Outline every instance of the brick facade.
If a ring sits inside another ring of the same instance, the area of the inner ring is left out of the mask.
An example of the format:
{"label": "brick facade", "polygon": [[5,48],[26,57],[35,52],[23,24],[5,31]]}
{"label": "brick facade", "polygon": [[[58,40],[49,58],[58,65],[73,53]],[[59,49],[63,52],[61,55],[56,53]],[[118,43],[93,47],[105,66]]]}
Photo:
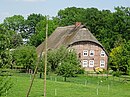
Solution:
{"label": "brick facade", "polygon": [[[81,66],[85,68],[85,70],[91,71],[95,68],[93,67],[99,67],[105,69],[107,69],[107,63],[108,57],[103,48],[99,45],[93,42],[89,42],[85,41],[87,42],[80,42],[74,43],[74,44],[70,46],[70,48],[75,50],[79,59],[80,59],[81,65]],[[84,60],[87,60],[88,63],[87,66],[84,66],[83,64]],[[87,51],[88,54],[86,55],[84,55],[84,51]],[[103,53],[104,53],[104,56],[100,54]],[[102,62],[103,62],[102,66],[100,66]],[[93,63],[92,61],[94,61],[94,65]],[[94,54],[89,54],[92,53]],[[104,67],[103,65],[104,63]]]}

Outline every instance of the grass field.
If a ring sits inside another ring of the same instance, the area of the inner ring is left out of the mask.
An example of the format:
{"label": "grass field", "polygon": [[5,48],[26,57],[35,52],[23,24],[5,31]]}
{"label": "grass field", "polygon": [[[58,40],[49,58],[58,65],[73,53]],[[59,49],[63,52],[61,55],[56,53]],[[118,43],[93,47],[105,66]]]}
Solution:
{"label": "grass field", "polygon": [[[57,77],[53,75],[54,76],[48,76],[47,81],[47,97],[130,97],[130,83],[128,82],[121,82],[124,80],[122,79],[110,77],[107,79],[106,77],[88,76],[84,76],[84,75],[73,78],[69,78],[68,77],[67,82],[64,82],[62,77]],[[13,83],[13,87],[11,89],[7,94],[8,95],[2,97],[26,97],[26,94],[30,84],[31,78],[32,77],[28,74],[16,74],[12,76],[11,75],[11,79]],[[29,97],[43,97],[43,79],[36,77]]]}

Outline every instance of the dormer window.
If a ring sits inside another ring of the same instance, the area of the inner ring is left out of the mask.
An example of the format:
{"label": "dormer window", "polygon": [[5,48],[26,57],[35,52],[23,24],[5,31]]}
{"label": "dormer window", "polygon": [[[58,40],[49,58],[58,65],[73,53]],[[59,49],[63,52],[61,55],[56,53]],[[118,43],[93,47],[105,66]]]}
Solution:
{"label": "dormer window", "polygon": [[88,56],[88,50],[83,50],[83,56]]}
{"label": "dormer window", "polygon": [[101,57],[105,57],[105,52],[102,50],[100,54]]}
{"label": "dormer window", "polygon": [[94,56],[94,50],[90,50],[90,56]]}

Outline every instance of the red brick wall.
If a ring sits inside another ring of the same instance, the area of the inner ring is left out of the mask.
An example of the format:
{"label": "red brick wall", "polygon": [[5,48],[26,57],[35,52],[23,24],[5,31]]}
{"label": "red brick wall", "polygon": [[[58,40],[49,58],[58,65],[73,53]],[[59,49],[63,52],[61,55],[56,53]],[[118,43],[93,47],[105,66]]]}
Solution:
{"label": "red brick wall", "polygon": [[[105,51],[102,49],[102,47],[95,43],[91,42],[78,42],[80,43],[76,43],[72,45],[71,46],[70,48],[74,49],[77,53],[77,55],[79,58],[81,62],[81,66],[83,67],[83,60],[88,60],[88,66],[83,68],[85,68],[85,70],[89,70],[90,71],[91,70],[92,72],[93,68],[95,67],[99,67],[105,69],[107,69],[107,63],[108,57],[105,52],[105,56],[101,56],[101,51]],[[94,60],[94,67],[93,67],[90,67],[89,64],[89,60]],[[100,63],[101,60],[104,60],[105,62],[105,66],[103,67],[100,67]],[[88,56],[84,56],[83,53],[84,50],[87,50],[88,52]],[[94,50],[94,56],[90,56],[90,50]]]}

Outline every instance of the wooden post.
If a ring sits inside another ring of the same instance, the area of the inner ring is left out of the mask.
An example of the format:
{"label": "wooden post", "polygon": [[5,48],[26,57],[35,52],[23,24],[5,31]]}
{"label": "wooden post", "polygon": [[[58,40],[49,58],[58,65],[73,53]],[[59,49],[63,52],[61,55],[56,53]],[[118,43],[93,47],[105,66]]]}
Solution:
{"label": "wooden post", "polygon": [[99,93],[99,91],[97,87],[97,96]]}
{"label": "wooden post", "polygon": [[48,16],[46,16],[46,35],[45,48],[45,60],[44,73],[44,97],[46,97],[46,77],[47,65],[47,42],[48,30]]}
{"label": "wooden post", "polygon": [[55,96],[57,96],[57,89],[55,89]]}

